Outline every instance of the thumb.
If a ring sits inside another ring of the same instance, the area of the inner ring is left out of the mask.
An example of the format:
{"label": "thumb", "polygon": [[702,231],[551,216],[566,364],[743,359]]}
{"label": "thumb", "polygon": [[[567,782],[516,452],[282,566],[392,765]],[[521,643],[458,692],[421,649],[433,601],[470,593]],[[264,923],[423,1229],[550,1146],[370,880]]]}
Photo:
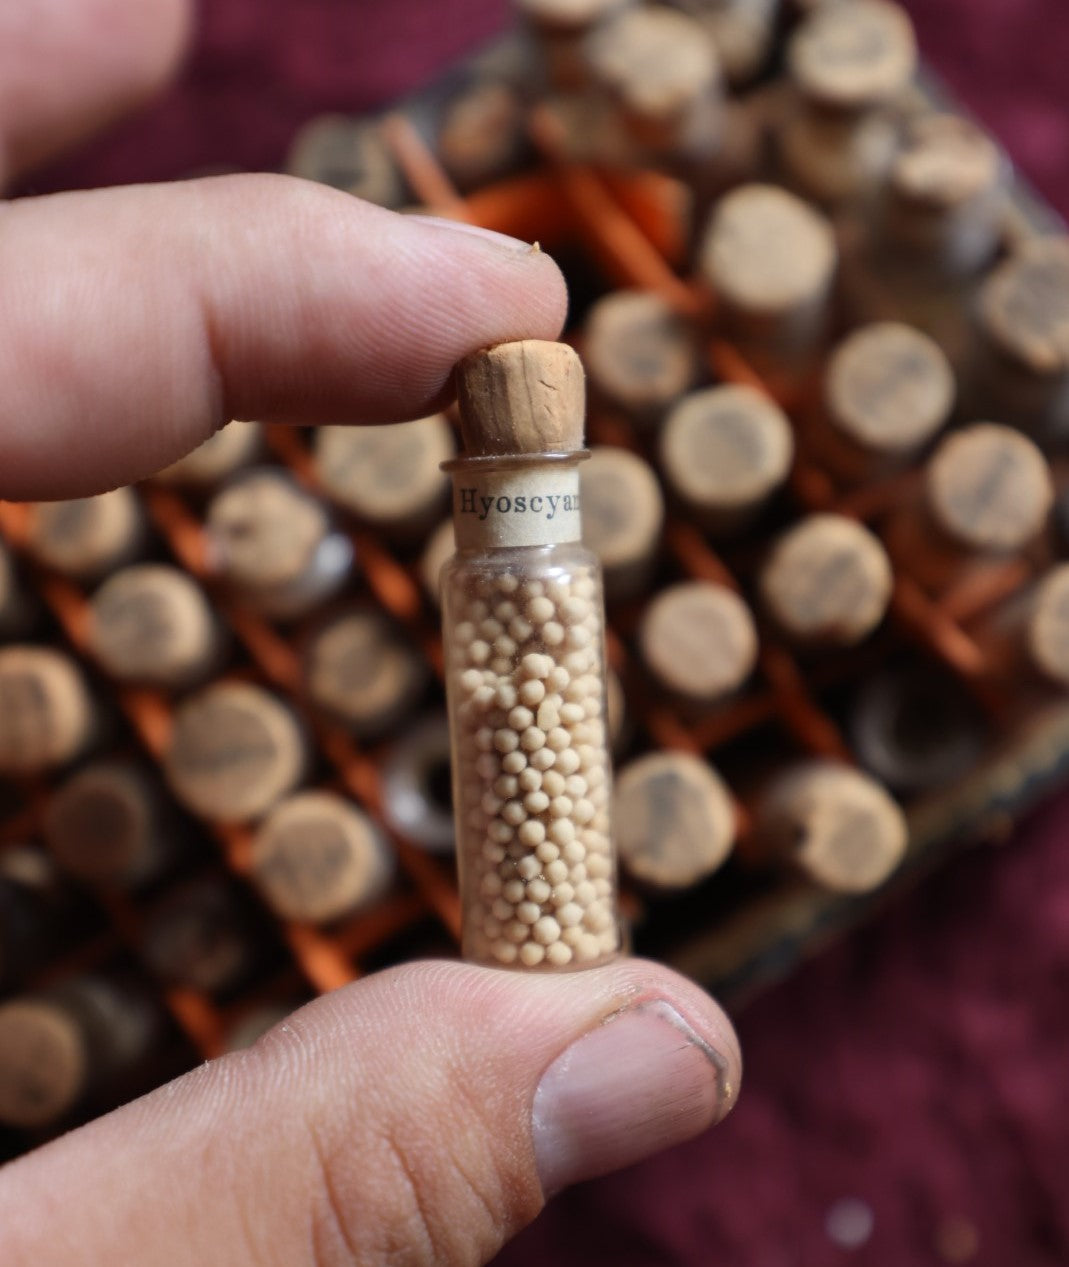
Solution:
{"label": "thumb", "polygon": [[424,963],[382,973],[308,1005],[247,1051],[220,1059],[8,1167],[0,1177],[0,1259],[11,1267],[136,1262],[142,1267],[224,1264],[231,1267],[350,1267],[355,1263],[473,1264],[486,1262],[561,1187],[626,1165],[705,1129],[728,1112],[738,1087],[739,1056],[730,1023],[699,989],[666,969],[640,961],[623,961],[605,968],[562,976],[526,976],[450,963]]}

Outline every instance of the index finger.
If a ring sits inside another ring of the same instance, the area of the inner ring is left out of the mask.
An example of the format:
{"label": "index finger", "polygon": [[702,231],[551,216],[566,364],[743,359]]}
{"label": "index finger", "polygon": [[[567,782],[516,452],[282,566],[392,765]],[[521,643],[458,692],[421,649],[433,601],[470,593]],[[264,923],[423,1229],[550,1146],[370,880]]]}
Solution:
{"label": "index finger", "polygon": [[231,417],[294,422],[383,422],[425,415],[448,400],[452,365],[476,348],[509,339],[557,338],[565,317],[566,291],[559,271],[548,257],[513,239],[446,222],[397,215],[335,191],[282,176],[240,176],[25,200],[0,208],[0,497],[39,498],[79,496],[143,478],[186,453]]}

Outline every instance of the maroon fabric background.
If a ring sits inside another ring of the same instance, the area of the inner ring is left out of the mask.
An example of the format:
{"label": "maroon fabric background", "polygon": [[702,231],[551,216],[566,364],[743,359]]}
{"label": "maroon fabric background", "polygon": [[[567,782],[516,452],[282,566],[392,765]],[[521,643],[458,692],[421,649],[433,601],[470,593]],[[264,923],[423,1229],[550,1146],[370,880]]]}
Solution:
{"label": "maroon fabric background", "polygon": [[[511,1267],[548,1263],[744,1267],[813,1267],[847,1260],[873,1267],[968,1261],[980,1267],[1049,1267],[1069,1259],[1069,793],[1038,815],[1005,848],[966,854],[912,896],[749,1008],[739,1021],[748,1066],[740,1106],[723,1129],[642,1167],[564,1195],[499,1261]],[[508,21],[504,0],[206,0],[196,53],[183,83],[152,110],[38,180],[34,188],[166,178],[214,164],[276,166],[297,123],[322,109],[374,107],[415,84]],[[1001,136],[1023,169],[1064,214],[1069,210],[1069,11],[1064,0],[909,0],[928,57],[964,101]],[[844,1196],[867,1202],[875,1217],[866,1245],[850,1252],[831,1242],[824,1227],[829,1208]],[[974,1254],[939,1242],[950,1220],[972,1223],[980,1240]]]}

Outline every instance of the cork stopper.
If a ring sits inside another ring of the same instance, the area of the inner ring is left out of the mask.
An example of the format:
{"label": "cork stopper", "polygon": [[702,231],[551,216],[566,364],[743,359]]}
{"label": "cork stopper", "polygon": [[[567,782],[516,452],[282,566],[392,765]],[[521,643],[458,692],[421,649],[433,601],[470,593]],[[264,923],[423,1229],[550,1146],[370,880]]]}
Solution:
{"label": "cork stopper", "polygon": [[110,577],[94,594],[89,607],[88,643],[90,652],[107,674],[119,681],[173,688],[189,685],[208,672],[218,655],[219,631],[206,595],[188,575],[168,565],[147,564],[128,567]]}
{"label": "cork stopper", "polygon": [[615,839],[622,865],[637,879],[653,887],[666,890],[689,887],[716,871],[728,857],[735,840],[736,818],[730,793],[717,772],[697,757],[679,752],[652,753],[629,763],[617,776],[614,798]]}
{"label": "cork stopper", "polygon": [[794,455],[793,431],[785,415],[777,405],[755,389],[740,385],[723,385],[691,393],[676,405],[666,420],[660,436],[660,462],[670,487],[690,508],[703,518],[732,516],[759,506],[786,481]]}
{"label": "cork stopper", "polygon": [[286,167],[289,174],[339,189],[381,206],[395,208],[405,202],[405,187],[396,163],[379,130],[374,124],[357,118],[330,114],[313,118],[298,131],[289,152]]}
{"label": "cork stopper", "polygon": [[590,310],[583,329],[582,355],[593,388],[632,415],[655,417],[690,388],[698,374],[698,347],[694,329],[658,295],[641,291],[618,291],[599,299]]}
{"label": "cork stopper", "polygon": [[265,901],[280,918],[320,924],[336,920],[383,895],[392,874],[391,856],[375,824],[346,800],[327,792],[307,792],[290,797],[276,806],[257,831],[252,850],[252,876]]}
{"label": "cork stopper", "polygon": [[87,746],[93,729],[93,708],[81,672],[73,661],[64,654],[46,647],[16,645],[0,649],[0,775],[33,775],[71,761]]}
{"label": "cork stopper", "polygon": [[444,110],[437,137],[438,155],[447,172],[461,187],[470,188],[487,183],[511,169],[521,159],[525,144],[525,115],[522,101],[514,88],[500,80],[480,79],[449,101]]}
{"label": "cork stopper", "polygon": [[441,510],[448,494],[448,480],[439,467],[456,454],[453,431],[444,415],[438,414],[414,421],[380,426],[329,426],[316,429],[314,443],[315,467],[321,484],[332,500],[367,522],[386,528],[417,524]]}
{"label": "cork stopper", "polygon": [[305,768],[305,744],[300,728],[291,711],[275,696],[256,685],[238,682],[219,682],[185,699],[176,712],[171,737],[163,759],[166,776],[174,793],[187,808],[206,818],[227,823],[258,817],[298,784]]}
{"label": "cork stopper", "polygon": [[648,569],[658,550],[664,515],[663,497],[654,472],[641,457],[621,448],[598,445],[580,469],[580,485],[583,511],[582,540],[598,557],[604,570],[606,587],[615,599],[634,592],[647,579]]}
{"label": "cork stopper", "polygon": [[210,488],[235,471],[255,460],[263,449],[263,430],[260,423],[235,420],[228,423],[191,452],[154,476],[158,482],[200,489]]}
{"label": "cork stopper", "polygon": [[248,912],[234,889],[216,877],[207,877],[176,888],[146,917],[140,953],[149,969],[167,983],[197,990],[209,995],[220,995],[234,988],[251,973],[256,961],[256,943]]}
{"label": "cork stopper", "polygon": [[795,84],[809,99],[824,106],[843,110],[858,110],[888,102],[904,90],[915,72],[917,55],[916,39],[910,18],[900,6],[879,0],[854,0],[850,4],[820,8],[802,23],[789,44],[788,65]]}
{"label": "cork stopper", "polygon": [[676,584],[659,593],[646,610],[639,631],[639,645],[645,663],[660,684],[683,699],[696,704],[710,705],[723,699],[742,687],[754,669],[758,648],[757,634],[751,614],[743,600],[724,586],[701,580]]}
{"label": "cork stopper", "polygon": [[907,325],[891,322],[874,324],[860,329],[841,342],[831,356],[825,376],[825,398],[831,422],[840,432],[863,448],[876,453],[894,455],[907,453],[921,446],[945,425],[954,404],[956,387],[953,371],[943,351],[930,337]]}
{"label": "cork stopper", "polygon": [[1062,564],[1051,569],[1042,579],[1035,595],[1026,630],[1026,644],[1029,657],[1034,665],[1049,679],[1064,688],[1069,686],[1069,564]]}
{"label": "cork stopper", "polygon": [[881,622],[890,600],[893,578],[890,561],[878,538],[856,521],[832,513],[808,516],[777,540],[759,576],[759,588],[768,611],[786,633],[799,641],[851,645],[864,639]]}
{"label": "cork stopper", "polygon": [[132,488],[124,487],[98,496],[65,501],[38,503],[32,507],[27,530],[27,548],[38,561],[69,577],[85,580],[95,579],[132,558],[141,544],[143,535],[143,520],[138,496]]}
{"label": "cork stopper", "polygon": [[419,566],[419,575],[426,595],[436,607],[440,605],[441,597],[441,572],[446,562],[456,553],[456,538],[453,520],[452,516],[440,523],[430,536],[420,557]]}
{"label": "cork stopper", "polygon": [[980,314],[985,331],[1003,354],[1036,375],[1060,376],[1069,372],[1069,237],[1053,237],[1034,240],[997,268],[985,284],[981,293]]}
{"label": "cork stopper", "polygon": [[464,448],[467,456],[511,455],[549,452],[573,452],[582,449],[585,393],[583,368],[577,353],[566,344],[534,340],[501,344],[472,353],[457,365],[456,376]]}
{"label": "cork stopper", "polygon": [[90,1072],[87,1045],[76,1019],[57,1004],[45,999],[25,998],[12,1000],[0,1005],[0,1124],[20,1129],[39,1129],[57,1121],[72,1108],[85,1091]]}
{"label": "cork stopper", "polygon": [[1003,165],[997,146],[979,125],[958,115],[938,114],[922,116],[910,123],[890,173],[891,190],[900,198],[910,203],[945,211],[961,206],[987,193],[1001,182]]}
{"label": "cork stopper", "polygon": [[864,893],[882,884],[901,862],[909,838],[903,811],[876,781],[846,766],[831,762],[813,762],[800,766],[781,777],[764,798],[758,818],[758,829],[782,855],[819,887],[842,893]]}
{"label": "cork stopper", "polygon": [[723,299],[744,312],[775,317],[819,300],[830,286],[837,258],[834,236],[828,220],[796,196],[771,185],[749,184],[732,191],[718,202],[701,250],[700,265],[705,276]]}
{"label": "cork stopper", "polygon": [[580,31],[598,22],[626,4],[630,0],[516,0],[518,9],[525,17],[539,25],[544,25],[554,29]]}
{"label": "cork stopper", "polygon": [[595,80],[618,99],[627,112],[646,119],[663,120],[679,117],[719,84],[720,70],[715,47],[693,17],[663,6],[625,8],[619,15],[595,29],[587,39],[585,51]]}
{"label": "cork stopper", "polygon": [[251,590],[266,589],[298,580],[312,561],[330,526],[326,509],[294,483],[287,474],[265,469],[251,473],[217,494],[207,510],[207,528],[221,569],[233,583]]}
{"label": "cork stopper", "polygon": [[992,423],[978,423],[946,437],[932,458],[926,472],[926,501],[937,524],[958,544],[972,551],[1008,552],[1020,549],[1040,533],[1052,508],[1054,492],[1050,470],[1044,455],[1034,443],[1015,430]]}
{"label": "cork stopper", "polygon": [[429,677],[426,663],[410,643],[401,627],[376,610],[356,610],[336,617],[314,634],[304,657],[306,687],[310,700],[364,738],[378,736],[395,725],[418,700]]}
{"label": "cork stopper", "polygon": [[147,777],[128,762],[97,762],[82,769],[51,794],[43,822],[44,841],[63,870],[83,881],[109,888],[128,888],[154,877],[165,863],[168,851],[161,824],[159,798]]}

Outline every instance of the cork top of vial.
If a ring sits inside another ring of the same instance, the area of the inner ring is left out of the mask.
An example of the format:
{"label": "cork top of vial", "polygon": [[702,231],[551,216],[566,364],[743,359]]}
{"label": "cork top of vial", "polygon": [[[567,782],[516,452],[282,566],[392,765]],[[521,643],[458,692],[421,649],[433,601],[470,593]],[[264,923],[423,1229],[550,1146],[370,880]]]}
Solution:
{"label": "cork top of vial", "polygon": [[754,670],[758,649],[758,635],[748,607],[733,591],[713,582],[698,580],[679,583],[662,591],[646,609],[639,631],[639,643],[644,661],[660,683],[675,694],[696,703],[712,704],[739,689]]}
{"label": "cork top of vial", "polygon": [[1037,239],[1027,244],[996,269],[983,286],[980,301],[980,314],[984,329],[1002,351],[1029,371],[1041,375],[1058,375],[1069,372],[1069,235]]}
{"label": "cork top of vial", "polygon": [[263,429],[258,422],[232,420],[184,457],[157,473],[153,478],[160,482],[197,488],[208,488],[255,458],[263,446]]}
{"label": "cork top of vial", "polygon": [[622,864],[637,879],[659,889],[686,888],[715,871],[726,859],[735,841],[736,819],[732,798],[722,779],[705,761],[688,753],[664,752],[646,755],[629,763],[617,776],[614,797],[615,837]]}
{"label": "cork top of vial", "polygon": [[657,547],[664,519],[664,506],[660,486],[652,469],[639,455],[615,446],[595,446],[579,472],[583,509],[582,540],[592,550],[606,569],[617,569],[647,559]]}
{"label": "cork top of vial", "polygon": [[901,809],[877,781],[845,765],[829,761],[808,762],[780,778],[767,795],[758,824],[774,843],[789,848],[791,861],[816,884],[836,892],[857,893],[873,890],[891,874],[903,857],[908,840],[908,828]]}
{"label": "cork top of vial", "polygon": [[881,622],[890,600],[894,576],[886,551],[875,535],[855,520],[835,514],[813,514],[799,522],[776,542],[759,576],[759,586],[766,607],[783,630],[796,639],[850,646],[862,640]]}
{"label": "cork top of vial", "polygon": [[948,210],[969,202],[998,185],[1002,174],[1002,162],[997,146],[979,126],[957,115],[937,114],[923,116],[911,122],[904,135],[902,147],[895,160],[890,173],[891,187],[898,196],[911,203]]}
{"label": "cork top of vial", "polygon": [[141,530],[141,511],[137,495],[131,487],[122,487],[100,495],[84,498],[34,504],[29,519],[27,546],[35,558],[65,575],[91,579],[99,576],[129,557],[136,550]]}
{"label": "cork top of vial", "polygon": [[332,922],[380,896],[389,882],[392,870],[390,854],[375,824],[349,802],[329,792],[309,791],[289,797],[274,808],[256,832],[252,852],[252,877],[269,905],[281,918],[316,923]]}
{"label": "cork top of vial", "polygon": [[157,859],[159,843],[153,790],[143,774],[128,764],[113,761],[94,763],[81,769],[51,795],[42,826],[48,848],[66,872],[82,880],[111,887],[126,887],[148,877]]}
{"label": "cork top of vial", "polygon": [[1011,428],[991,423],[978,423],[954,433],[944,440],[930,461],[926,474],[926,492],[930,511],[940,527],[962,546],[975,551],[1013,551],[1023,547],[1040,532],[1052,507],[1054,492],[1049,466],[1042,452],[1031,440]]}
{"label": "cork top of vial", "polygon": [[89,1072],[89,1053],[78,1025],[66,1011],[44,999],[14,999],[0,1006],[0,1124],[23,1129],[33,1129],[49,1125],[70,1110],[83,1092]]}
{"label": "cork top of vial", "polygon": [[163,760],[166,777],[175,795],[186,807],[208,819],[225,822],[239,822],[259,816],[297,785],[303,773],[306,755],[302,732],[293,714],[275,695],[253,684],[226,680],[209,686],[184,700],[175,714],[172,733]]}
{"label": "cork top of vial", "polygon": [[811,99],[823,105],[841,109],[860,109],[889,101],[905,88],[914,73],[917,55],[916,39],[910,18],[900,6],[881,0],[853,0],[851,4],[830,5],[815,12],[803,22],[791,41],[788,52],[789,67],[795,83]]}
{"label": "cork top of vial", "polygon": [[517,0],[517,6],[522,14],[538,24],[562,29],[581,30],[598,22],[626,4],[630,0]]}
{"label": "cork top of vial", "polygon": [[286,473],[269,467],[251,471],[216,495],[209,505],[206,518],[208,532],[220,566],[234,583],[255,589],[288,583],[300,578],[311,565],[316,552],[329,531],[329,518],[325,507],[296,484]]}
{"label": "cork top of vial", "polygon": [[715,208],[701,250],[700,267],[718,295],[744,311],[774,315],[820,298],[829,286],[838,259],[832,224],[803,200],[778,187],[759,183],[741,186],[723,197]]}
{"label": "cork top of vial", "polygon": [[586,41],[585,53],[595,79],[635,115],[651,119],[673,119],[711,91],[719,83],[720,69],[714,45],[694,18],[665,6],[627,7],[616,17],[595,29]]}
{"label": "cork top of vial", "polygon": [[761,502],[787,479],[794,453],[793,431],[783,411],[770,399],[750,386],[726,384],[693,392],[680,401],[668,415],[660,436],[660,463],[673,490],[686,501],[701,510],[724,512],[743,510]]}
{"label": "cork top of vial", "polygon": [[460,362],[456,370],[457,393],[465,455],[471,457],[576,452],[584,446],[585,381],[579,355],[565,343],[529,340],[501,344],[472,353]]}
{"label": "cork top of vial", "polygon": [[0,775],[31,775],[66,763],[79,754],[89,741],[93,726],[92,704],[80,670],[73,660],[62,653],[43,646],[13,645],[0,649]]}
{"label": "cork top of vial", "polygon": [[956,388],[953,372],[944,352],[930,337],[905,324],[886,322],[865,326],[842,341],[831,355],[825,377],[825,398],[832,423],[849,438],[870,451],[892,454],[905,453],[923,444],[945,424],[953,406]]}

